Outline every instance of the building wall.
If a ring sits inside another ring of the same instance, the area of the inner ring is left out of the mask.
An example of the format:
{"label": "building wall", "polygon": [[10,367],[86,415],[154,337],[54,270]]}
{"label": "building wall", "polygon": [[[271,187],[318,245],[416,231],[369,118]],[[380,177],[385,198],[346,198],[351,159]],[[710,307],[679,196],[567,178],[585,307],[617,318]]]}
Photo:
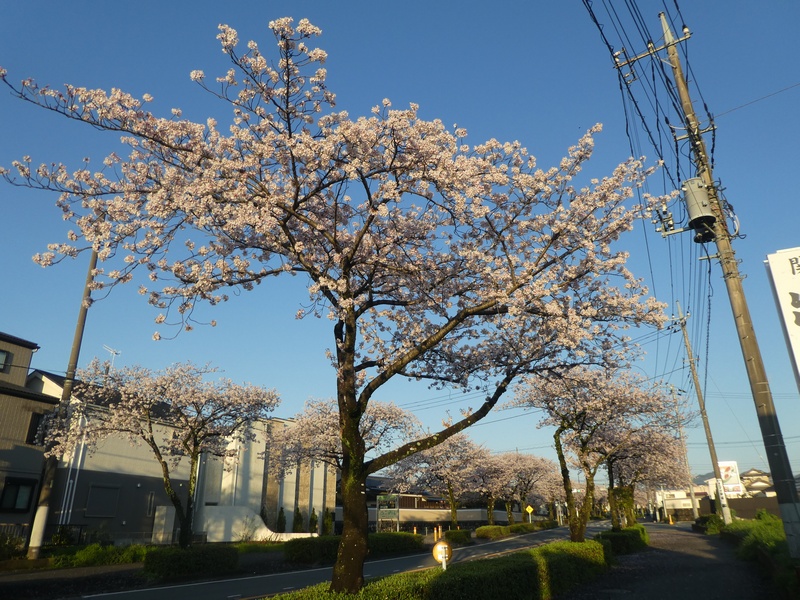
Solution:
{"label": "building wall", "polygon": [[32,357],[38,345],[0,332],[0,414],[0,531],[22,537],[27,537],[38,497],[44,460],[43,449],[35,435],[42,416],[52,410],[57,401],[25,387]]}
{"label": "building wall", "polygon": [[0,351],[6,353],[6,359],[0,366],[0,381],[19,386],[24,387],[32,359],[33,353],[39,348],[35,343],[0,332]]}
{"label": "building wall", "polygon": [[[161,468],[149,446],[133,443],[122,437],[109,437],[92,450],[81,444],[70,454],[63,457],[59,464],[56,477],[56,499],[50,514],[46,537],[61,528],[68,528],[76,538],[145,542],[150,542],[156,509],[160,506],[173,506],[165,492]],[[188,461],[184,460],[170,470],[173,487],[185,501],[189,476]]]}
{"label": "building wall", "polygon": [[[196,531],[204,531],[208,541],[235,541],[246,536],[255,539],[273,539],[277,531],[278,515],[282,507],[286,520],[286,532],[291,534],[294,512],[298,507],[303,515],[304,531],[308,531],[310,513],[313,509],[318,517],[318,533],[325,507],[333,510],[335,502],[335,477],[330,468],[320,464],[315,465],[305,464],[290,472],[282,480],[268,471],[268,428],[271,422],[251,424],[254,439],[242,444],[232,443],[230,448],[235,451],[235,458],[223,459],[211,456],[204,456],[198,476],[198,490],[197,503],[198,515]],[[266,518],[266,527],[261,528],[262,517]]]}

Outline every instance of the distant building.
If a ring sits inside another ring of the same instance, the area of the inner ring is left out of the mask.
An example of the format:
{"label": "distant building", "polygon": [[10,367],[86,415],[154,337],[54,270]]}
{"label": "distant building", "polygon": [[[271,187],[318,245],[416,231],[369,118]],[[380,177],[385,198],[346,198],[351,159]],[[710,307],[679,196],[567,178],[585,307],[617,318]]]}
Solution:
{"label": "distant building", "polygon": [[[172,543],[177,534],[173,507],[166,494],[159,466],[149,447],[132,445],[126,438],[111,436],[92,451],[82,444],[60,460],[56,474],[45,537],[46,542],[56,532],[71,536],[77,541],[97,539],[117,542]],[[317,514],[320,527],[325,510],[335,511],[336,473],[324,464],[303,464],[280,480],[267,469],[268,427],[284,421],[272,419],[249,424],[255,434],[255,440],[237,448],[237,459],[224,464],[220,458],[204,455],[198,468],[193,529],[198,538],[212,542],[225,542],[243,539],[276,539],[294,536],[274,532],[282,508],[290,530],[296,508],[302,513],[306,531],[312,510]],[[39,370],[29,372],[32,354],[39,346],[0,332],[0,358],[6,361],[0,375],[0,478],[0,528],[22,537],[28,537],[40,486],[44,450],[36,434],[41,417],[58,405],[64,383],[62,376]],[[173,487],[185,497],[189,479],[188,466],[185,462],[173,471]]]}
{"label": "distant building", "polygon": [[756,469],[751,469],[739,475],[748,496],[756,497],[759,496],[776,496],[770,473]]}

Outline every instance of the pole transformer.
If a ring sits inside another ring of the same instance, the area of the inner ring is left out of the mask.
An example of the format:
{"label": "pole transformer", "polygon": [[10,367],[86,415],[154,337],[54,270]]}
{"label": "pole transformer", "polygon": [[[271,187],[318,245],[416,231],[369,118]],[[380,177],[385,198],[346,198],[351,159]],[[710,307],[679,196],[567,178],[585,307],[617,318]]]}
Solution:
{"label": "pole transformer", "polygon": [[731,243],[731,237],[719,199],[701,129],[695,113],[681,66],[675,40],[664,13],[660,13],[664,41],[684,115],[684,120],[697,173],[707,193],[711,210],[716,218],[704,220],[700,226],[706,230],[698,233],[702,241],[715,241],[719,259],[733,314],[770,469],[792,558],[800,558],[800,506],[797,489],[781,432],[766,373],[743,288],[742,279]]}

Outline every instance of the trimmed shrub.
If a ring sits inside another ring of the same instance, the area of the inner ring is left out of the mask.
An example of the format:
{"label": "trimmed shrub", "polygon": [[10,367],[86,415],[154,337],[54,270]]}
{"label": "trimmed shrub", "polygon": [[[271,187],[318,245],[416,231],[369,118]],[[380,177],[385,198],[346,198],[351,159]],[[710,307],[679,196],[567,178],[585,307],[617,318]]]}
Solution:
{"label": "trimmed shrub", "polygon": [[229,574],[238,571],[238,551],[235,546],[225,545],[200,545],[183,549],[176,547],[155,547],[150,549],[145,556],[143,572],[148,578],[162,580],[179,578],[196,575],[215,576]]}
{"label": "trimmed shrub", "polygon": [[449,530],[444,532],[444,536],[445,540],[452,544],[463,545],[467,545],[472,544],[471,531],[469,530]]}
{"label": "trimmed shrub", "polygon": [[475,536],[479,538],[493,540],[508,536],[511,534],[509,526],[488,525],[479,527],[475,531]]}
{"label": "trimmed shrub", "polygon": [[496,540],[514,534],[523,534],[557,527],[558,525],[555,521],[547,520],[542,520],[531,523],[519,523],[509,526],[490,525],[478,527],[475,531],[475,536],[484,539]]}
{"label": "trimmed shrub", "polygon": [[237,551],[241,554],[246,554],[265,553],[281,551],[283,550],[284,542],[256,541],[251,541],[249,542],[240,542],[235,544]]}
{"label": "trimmed shrub", "polygon": [[293,533],[300,533],[305,532],[303,516],[299,508],[295,508],[293,519],[292,530]]}
{"label": "trimmed shrub", "polygon": [[276,522],[276,527],[275,531],[278,533],[284,533],[286,530],[286,518],[285,513],[283,507],[281,507],[278,514]]}
{"label": "trimmed shrub", "polygon": [[693,529],[698,530],[710,535],[721,533],[724,523],[722,517],[716,514],[711,514],[707,515],[702,515],[695,520],[695,524],[693,525]]}
{"label": "trimmed shrub", "polygon": [[649,537],[644,526],[638,524],[621,530],[609,530],[597,534],[596,539],[607,540],[610,544],[613,554],[620,555],[634,553],[642,550],[649,545]]}
{"label": "trimmed shrub", "polygon": [[318,516],[314,508],[312,506],[312,510],[309,519],[309,529],[308,527],[310,533],[318,533]]}
{"label": "trimmed shrub", "polygon": [[323,518],[322,527],[322,535],[332,535],[334,528],[334,513],[330,509],[326,508]]}
{"label": "trimmed shrub", "polygon": [[605,550],[602,544],[596,541],[578,542],[561,541],[548,544],[538,547],[529,552],[540,555],[546,570],[538,572],[540,578],[538,586],[541,598],[549,598],[559,595],[584,583],[591,581],[609,569]]}
{"label": "trimmed shrub", "polygon": [[[290,562],[306,564],[331,563],[336,560],[340,540],[340,536],[320,536],[312,538],[300,538],[289,540],[284,544],[284,552],[286,560]],[[424,550],[424,536],[400,532],[398,533],[381,533],[369,534],[368,539],[369,553],[371,557],[389,555],[420,552]]]}
{"label": "trimmed shrub", "polygon": [[149,547],[141,545],[132,545],[120,547],[105,545],[94,543],[76,550],[54,553],[51,558],[51,565],[58,568],[73,567],[96,566],[144,562]]}
{"label": "trimmed shrub", "polygon": [[317,536],[319,537],[299,538],[288,540],[283,547],[285,557],[287,561],[295,563],[310,564],[334,562],[336,559],[340,538],[339,536]]}
{"label": "trimmed shrub", "polygon": [[542,560],[539,555],[526,552],[520,552],[493,559],[472,561],[465,563],[456,563],[448,567],[438,578],[431,580],[422,598],[441,600],[485,600],[493,598],[538,598],[538,574],[545,566],[538,563]]}
{"label": "trimmed shrub", "polygon": [[371,555],[383,555],[398,554],[420,552],[424,550],[424,536],[417,534],[402,532],[394,533],[377,533],[368,535],[368,546]]}
{"label": "trimmed shrub", "polygon": [[366,600],[371,599],[418,600],[431,597],[425,594],[431,580],[440,576],[442,570],[433,568],[422,571],[404,573],[369,581],[365,585],[363,589],[356,595],[333,593],[329,592],[330,583],[323,583],[296,591],[277,595],[282,600]]}
{"label": "trimmed shrub", "polygon": [[7,560],[13,558],[24,556],[24,550],[25,542],[22,538],[13,536],[9,534],[0,532],[0,560]]}
{"label": "trimmed shrub", "polygon": [[529,598],[533,600],[547,600],[576,586],[585,583],[606,570],[607,565],[602,544],[592,541],[582,543],[558,542],[496,558],[451,564],[446,571],[436,568],[390,576],[368,582],[357,595],[330,594],[328,583],[276,596],[283,600],[332,600],[389,598],[396,600],[483,600],[495,598]]}

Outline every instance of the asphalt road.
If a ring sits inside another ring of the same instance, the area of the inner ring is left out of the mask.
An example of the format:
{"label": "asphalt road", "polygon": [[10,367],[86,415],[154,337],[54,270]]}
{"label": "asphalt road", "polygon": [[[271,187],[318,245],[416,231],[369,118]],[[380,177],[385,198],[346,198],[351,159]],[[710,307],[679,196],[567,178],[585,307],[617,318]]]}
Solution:
{"label": "asphalt road", "polygon": [[[243,600],[268,596],[305,587],[330,580],[332,572],[330,567],[316,569],[165,586],[83,596],[98,600],[174,600],[178,598],[189,598],[193,600]],[[566,526],[555,529],[533,533],[491,542],[483,542],[470,546],[454,548],[450,564],[472,559],[482,558],[532,547],[553,541],[569,538]],[[364,575],[368,578],[439,566],[430,553],[371,561],[365,564]],[[597,532],[610,526],[608,522],[590,523],[587,535],[588,540]]]}

